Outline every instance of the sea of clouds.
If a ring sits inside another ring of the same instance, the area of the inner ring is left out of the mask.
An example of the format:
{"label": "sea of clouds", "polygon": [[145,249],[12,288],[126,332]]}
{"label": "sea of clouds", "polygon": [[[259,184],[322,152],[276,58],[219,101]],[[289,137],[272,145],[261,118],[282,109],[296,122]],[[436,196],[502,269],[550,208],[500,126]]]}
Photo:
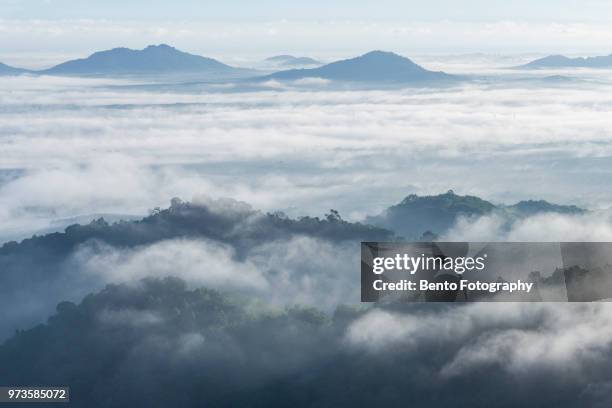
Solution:
{"label": "sea of clouds", "polygon": [[[268,82],[254,88],[236,84],[149,85],[115,80],[41,77],[0,77],[0,241],[25,237],[33,233],[61,227],[63,221],[100,214],[138,216],[157,206],[165,207],[172,197],[198,198],[214,211],[228,211],[221,203],[200,197],[234,197],[263,210],[283,210],[291,215],[322,214],[333,207],[351,221],[377,213],[410,193],[435,194],[449,189],[503,203],[526,199],[546,199],[565,204],[577,204],[594,210],[582,215],[542,214],[508,223],[498,215],[460,219],[442,239],[482,241],[612,241],[610,173],[612,86],[606,73],[570,73],[574,79],[550,82],[496,72],[494,77],[480,77],[452,88],[350,89],[325,81],[290,83]],[[484,384],[488,402],[504,391],[521,402],[521,397],[546,399],[566,389],[568,407],[578,399],[608,407],[612,388],[609,380],[612,325],[607,305],[509,304],[479,304],[448,307],[437,305],[363,310],[325,336],[291,316],[270,333],[290,331],[274,343],[268,340],[265,323],[256,323],[241,337],[228,330],[220,344],[196,331],[179,330],[152,310],[123,308],[119,301],[100,314],[100,326],[128,323],[137,329],[133,347],[119,367],[150,367],[150,360],[163,366],[185,349],[191,359],[210,367],[209,356],[240,356],[257,378],[268,368],[278,378],[294,378],[295,373],[322,372],[339,382],[347,372],[329,370],[330,361],[352,373],[359,372],[359,362],[386,381],[401,391],[407,382],[424,398],[446,389],[449,401],[458,396],[470,399],[476,384]],[[3,322],[2,339],[47,318],[59,300],[75,300],[112,282],[137,287],[143,278],[180,277],[189,288],[208,287],[280,308],[296,304],[314,306],[331,316],[339,304],[359,304],[358,251],[354,242],[333,242],[298,233],[288,239],[261,239],[241,258],[233,246],[204,237],[169,239],[150,244],[121,248],[98,241],[81,244],[60,266],[68,272],[49,282],[20,282],[8,301],[14,306]],[[171,346],[164,354],[150,344],[160,345],[160,333],[149,334],[146,328],[159,326]],[[273,357],[262,366],[251,361],[273,344]],[[224,360],[218,365],[235,378],[234,366]],[[364,389],[358,376],[350,376],[355,389]]]}
{"label": "sea of clouds", "polygon": [[[460,194],[474,194],[497,203],[509,203],[522,199],[546,199],[565,204],[577,204],[593,210],[583,215],[541,214],[512,222],[497,214],[474,218],[462,218],[441,238],[447,240],[492,241],[612,241],[612,224],[609,211],[612,193],[607,186],[612,164],[608,131],[611,127],[612,87],[610,71],[562,71],[566,77],[550,82],[541,79],[550,72],[509,71],[498,68],[509,61],[502,59],[493,71],[485,66],[471,67],[480,74],[454,87],[377,89],[353,88],[323,80],[288,82],[205,84],[149,84],[126,80],[22,76],[0,78],[0,242],[55,230],[102,215],[110,219],[138,217],[176,197],[214,204],[209,198],[233,197],[264,211],[282,210],[291,216],[306,214],[321,215],[334,207],[348,220],[359,220],[397,202],[410,193],[435,194],[452,188]],[[32,315],[42,316],[49,305],[67,298],[73,300],[108,283],[135,282],[146,277],[179,276],[192,287],[203,286],[250,294],[275,304],[314,304],[331,311],[337,304],[358,302],[355,247],[298,235],[287,242],[263,242],[245,258],[239,260],[231,246],[205,239],[177,239],[126,249],[95,243],[81,246],[71,259],[80,286],[45,296],[42,306],[30,299]],[[466,68],[467,57],[428,57],[439,69]]]}
{"label": "sea of clouds", "polygon": [[374,214],[412,193],[438,193],[451,188],[462,194],[474,194],[493,201],[507,203],[521,199],[543,199],[597,209],[609,208],[612,196],[608,187],[612,148],[609,138],[612,87],[606,70],[595,75],[578,70],[565,80],[550,82],[533,79],[523,72],[478,77],[452,88],[351,89],[321,80],[304,83],[265,83],[254,88],[238,84],[148,85],[117,80],[44,77],[0,77],[0,228],[3,241],[50,228],[61,219],[94,214],[142,215],[155,206],[164,206],[174,195],[188,200],[197,195],[237,198],[265,210],[283,210],[290,214],[321,214],[331,208],[337,209],[348,219],[356,220]]}

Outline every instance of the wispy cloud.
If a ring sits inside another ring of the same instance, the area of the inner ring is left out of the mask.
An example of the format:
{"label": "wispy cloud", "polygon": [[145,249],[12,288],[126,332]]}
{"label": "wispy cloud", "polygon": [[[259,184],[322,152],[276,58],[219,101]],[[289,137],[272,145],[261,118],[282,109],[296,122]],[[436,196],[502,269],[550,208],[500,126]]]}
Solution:
{"label": "wispy cloud", "polygon": [[416,313],[401,313],[379,310],[371,311],[351,324],[346,332],[345,341],[352,347],[376,354],[398,352],[418,355],[433,342],[435,349],[446,350],[434,370],[439,378],[448,379],[499,367],[512,375],[536,375],[543,372],[555,376],[577,377],[587,375],[584,370],[607,358],[611,346],[612,322],[610,315],[610,307],[606,304],[481,304],[467,306],[430,308]]}
{"label": "wispy cloud", "polygon": [[454,228],[447,232],[442,239],[453,241],[503,241],[526,242],[569,242],[580,241],[591,242],[612,241],[612,218],[609,211],[596,211],[582,215],[566,215],[550,213],[537,215],[518,220],[508,227],[508,220],[497,215],[485,216],[475,219],[460,218]]}
{"label": "wispy cloud", "polygon": [[280,305],[315,305],[330,310],[342,303],[356,303],[359,298],[358,275],[354,266],[358,264],[356,246],[347,243],[335,244],[303,236],[297,236],[287,241],[272,241],[254,245],[246,259],[238,260],[232,246],[202,239],[181,239],[161,242],[132,249],[119,249],[101,244],[85,245],[73,255],[73,267],[101,283],[134,283],[144,278],[174,276],[183,279],[192,287],[202,286],[246,294],[271,304]]}

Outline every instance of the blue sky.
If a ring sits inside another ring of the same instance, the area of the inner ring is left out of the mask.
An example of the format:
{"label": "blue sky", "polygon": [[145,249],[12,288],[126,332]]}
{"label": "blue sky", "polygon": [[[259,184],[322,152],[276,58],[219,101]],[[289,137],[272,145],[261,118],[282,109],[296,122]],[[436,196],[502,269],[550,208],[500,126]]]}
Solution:
{"label": "blue sky", "polygon": [[375,1],[353,0],[338,0],[334,1],[316,0],[295,2],[272,0],[249,1],[243,0],[206,1],[186,0],[181,1],[143,0],[132,0],[128,1],[114,0],[97,1],[87,0],[0,0],[3,18],[38,19],[93,18],[112,19],[154,19],[165,18],[188,19],[196,18],[234,20],[289,19],[381,19],[435,21],[441,20],[480,21],[511,20],[566,21],[609,21],[612,15],[612,3],[600,0],[540,0],[536,1],[518,0],[433,0],[423,1],[379,0]]}
{"label": "blue sky", "polygon": [[308,54],[325,60],[352,55],[374,49],[390,50],[408,55],[423,54],[459,54],[479,52],[493,54],[516,54],[521,53],[587,55],[612,53],[612,2],[597,0],[542,0],[538,1],[466,0],[461,1],[441,0],[415,1],[383,0],[372,1],[354,0],[293,2],[269,0],[252,1],[232,0],[218,1],[104,0],[0,0],[0,61],[34,67],[48,65],[69,57],[83,56],[95,51],[120,46],[141,48],[149,44],[168,43],[182,49],[227,60],[258,57],[280,53]]}

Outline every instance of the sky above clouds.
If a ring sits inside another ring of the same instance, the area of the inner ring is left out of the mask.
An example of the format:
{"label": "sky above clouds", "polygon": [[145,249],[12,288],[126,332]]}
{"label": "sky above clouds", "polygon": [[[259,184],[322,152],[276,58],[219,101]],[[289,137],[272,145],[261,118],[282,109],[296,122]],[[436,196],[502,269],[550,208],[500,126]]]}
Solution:
{"label": "sky above clouds", "polygon": [[37,67],[59,62],[64,58],[85,55],[98,50],[121,46],[140,48],[153,43],[165,42],[186,50],[236,62],[281,53],[306,53],[315,57],[332,59],[375,49],[393,50],[407,55],[439,53],[528,53],[609,54],[612,41],[612,3],[604,1],[528,1],[470,0],[459,3],[449,0],[437,0],[425,2],[388,0],[376,1],[341,1],[329,2],[317,0],[308,2],[250,1],[137,1],[3,0],[0,5],[0,61]]}
{"label": "sky above clouds", "polygon": [[522,0],[513,1],[497,0],[467,0],[459,3],[452,0],[413,1],[387,0],[373,1],[355,0],[292,2],[273,0],[264,0],[255,2],[244,0],[210,1],[183,0],[171,2],[160,0],[135,0],[127,2],[118,0],[95,1],[61,0],[3,0],[1,4],[3,15],[10,18],[62,19],[67,18],[94,18],[131,20],[157,18],[240,20],[250,21],[264,19],[318,20],[322,19],[407,20],[435,21],[446,20],[473,21],[515,20],[554,21],[609,21],[612,6],[608,1],[594,0],[541,0],[537,2]]}

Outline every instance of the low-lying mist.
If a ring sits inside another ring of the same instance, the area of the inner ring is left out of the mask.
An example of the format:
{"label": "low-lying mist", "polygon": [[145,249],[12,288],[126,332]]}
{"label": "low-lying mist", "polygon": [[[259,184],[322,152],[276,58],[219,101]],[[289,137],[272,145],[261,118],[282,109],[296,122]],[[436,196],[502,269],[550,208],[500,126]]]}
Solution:
{"label": "low-lying mist", "polygon": [[281,209],[291,215],[322,214],[330,208],[338,209],[347,219],[356,220],[376,213],[410,193],[429,194],[447,190],[473,194],[497,202],[511,202],[523,199],[540,199],[592,208],[608,208],[612,198],[607,191],[610,164],[609,115],[602,114],[612,106],[610,86],[605,78],[589,79],[576,74],[577,79],[553,82],[522,80],[503,76],[442,88],[353,89],[327,82],[293,83],[264,83],[253,90],[242,84],[141,85],[110,80],[46,77],[0,77],[0,149],[0,240],[22,238],[47,229],[64,219],[94,214],[145,215],[149,209],[164,205],[174,196],[191,199],[200,195],[236,198],[268,211]]}
{"label": "low-lying mist", "polygon": [[[123,221],[112,224],[100,219],[89,224],[69,226],[64,232],[48,234],[20,242],[10,242],[0,248],[0,305],[6,311],[0,323],[0,336],[5,338],[17,329],[25,329],[44,320],[57,303],[64,300],[77,301],[90,292],[98,290],[108,283],[133,283],[146,278],[178,277],[191,288],[205,287],[260,301],[275,307],[294,305],[316,306],[323,311],[330,311],[341,305],[355,305],[360,302],[359,245],[360,241],[390,241],[402,237],[391,230],[347,221],[333,211],[322,217],[291,218],[281,213],[265,213],[254,209],[245,203],[231,200],[207,200],[188,203],[175,199],[168,209],[157,209],[148,217],[135,221]],[[503,241],[606,241],[612,237],[612,223],[604,213],[587,212],[579,215],[546,213],[510,220],[494,214],[477,217],[459,217],[447,231],[437,231],[441,240]],[[551,274],[552,270],[541,273]]]}
{"label": "low-lying mist", "polygon": [[606,407],[612,402],[609,382],[612,325],[608,304],[479,304],[446,306],[435,304],[366,308],[341,307],[328,314],[313,308],[295,307],[272,309],[207,289],[189,289],[181,279],[148,279],[129,285],[110,285],[79,303],[62,302],[47,324],[17,334],[0,347],[1,383],[36,384],[40,383],[71,384],[72,406],[102,407],[135,405],[187,407],[204,403],[212,407],[247,406],[351,407],[365,404],[395,406],[410,404],[432,407],[459,405],[475,407],[503,406]]}

